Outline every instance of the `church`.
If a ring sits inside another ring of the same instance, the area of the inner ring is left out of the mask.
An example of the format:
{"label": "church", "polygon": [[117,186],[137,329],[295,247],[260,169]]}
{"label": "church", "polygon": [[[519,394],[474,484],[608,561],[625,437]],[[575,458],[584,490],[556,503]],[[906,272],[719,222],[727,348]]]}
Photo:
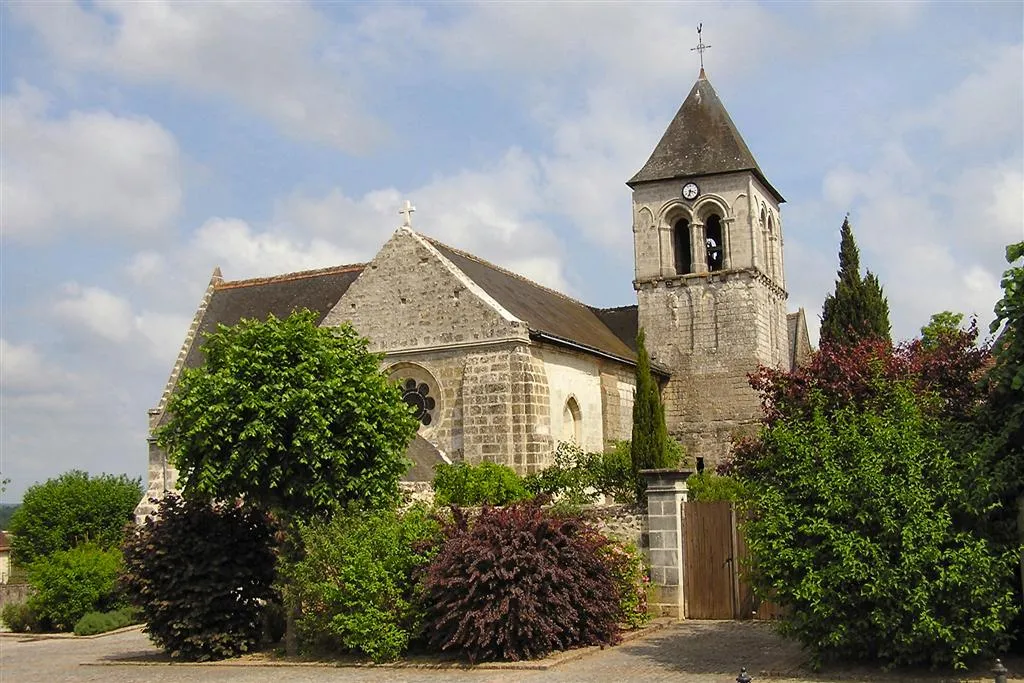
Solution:
{"label": "church", "polygon": [[761,364],[788,369],[802,362],[811,351],[804,312],[787,313],[780,193],[765,177],[702,69],[699,77],[644,166],[626,183],[632,193],[636,304],[614,308],[595,308],[412,229],[408,202],[404,222],[369,262],[246,280],[227,280],[215,269],[157,406],[150,410],[148,490],[136,513],[144,516],[151,508],[147,500],[175,487],[177,474],[151,435],[168,417],[165,407],[183,369],[201,365],[203,338],[219,324],[232,325],[245,318],[284,317],[301,308],[314,311],[324,327],[350,322],[384,358],[383,371],[399,384],[421,427],[408,452],[414,464],[406,479],[430,480],[433,462],[498,462],[527,474],[547,466],[559,441],[573,441],[590,452],[631,436],[637,332],[642,327],[661,388],[669,433],[710,467],[727,455],[733,438],[756,430],[761,411],[746,376]]}

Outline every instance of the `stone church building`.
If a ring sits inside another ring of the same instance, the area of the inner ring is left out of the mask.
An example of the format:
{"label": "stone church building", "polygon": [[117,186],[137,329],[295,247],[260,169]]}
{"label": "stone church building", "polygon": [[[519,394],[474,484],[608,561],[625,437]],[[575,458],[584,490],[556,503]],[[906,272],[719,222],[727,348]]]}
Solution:
{"label": "stone church building", "polygon": [[[637,332],[642,325],[663,393],[669,432],[710,466],[725,456],[734,435],[753,428],[760,415],[758,400],[745,379],[760,364],[790,368],[811,352],[803,310],[787,315],[780,205],[784,200],[762,172],[702,70],[699,77],[645,165],[626,183],[632,190],[636,304],[614,308],[592,307],[411,229],[407,219],[370,262],[231,282],[215,270],[158,405],[148,412],[151,431],[167,420],[166,405],[182,369],[202,364],[202,338],[219,323],[231,325],[244,318],[284,317],[300,307],[316,312],[323,326],[350,322],[384,357],[384,371],[402,385],[406,399],[420,420],[419,433],[408,452],[415,465],[406,478],[429,480],[433,461],[502,462],[525,474],[548,465],[558,441],[574,441],[587,450],[602,450],[610,441],[630,438]],[[150,437],[148,498],[174,488],[177,474]],[[145,515],[150,505],[144,499],[137,512]]]}

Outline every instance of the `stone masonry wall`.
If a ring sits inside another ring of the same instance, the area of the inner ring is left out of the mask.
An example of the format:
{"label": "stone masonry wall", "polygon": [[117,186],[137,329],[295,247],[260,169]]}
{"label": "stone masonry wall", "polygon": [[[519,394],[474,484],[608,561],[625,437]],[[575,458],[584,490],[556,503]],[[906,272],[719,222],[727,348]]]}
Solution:
{"label": "stone masonry wall", "polygon": [[137,522],[141,524],[146,516],[155,512],[156,506],[150,501],[154,499],[159,500],[166,492],[176,490],[178,471],[168,463],[166,452],[156,444],[155,439],[151,438],[148,441],[148,480],[147,489],[134,512]]}
{"label": "stone masonry wall", "polygon": [[[712,466],[727,457],[733,438],[755,431],[761,415],[759,399],[747,383],[747,375],[761,364],[789,369],[781,229],[777,201],[751,172],[739,172],[696,178],[702,194],[692,203],[680,198],[681,179],[637,186],[633,195],[639,324],[645,329],[651,358],[673,373],[663,392],[668,428],[673,437],[682,442],[692,456],[701,457]],[[704,257],[705,221],[712,212],[722,217],[725,256],[722,270],[708,273]],[[672,229],[681,217],[691,221],[692,274],[676,274]]]}
{"label": "stone masonry wall", "polygon": [[334,326],[349,320],[360,334],[370,339],[372,350],[394,353],[401,350],[449,348],[466,345],[513,340],[528,341],[528,327],[512,316],[446,260],[423,238],[408,230],[400,229],[387,242],[324,319],[323,326]]}
{"label": "stone masonry wall", "polygon": [[703,457],[710,467],[727,457],[732,438],[754,431],[761,414],[759,400],[747,382],[747,374],[755,370],[760,363],[773,364],[783,357],[784,316],[776,312],[775,323],[771,322],[771,310],[778,304],[756,271],[723,271],[716,273],[671,279],[660,283],[639,287],[640,323],[647,330],[648,348],[655,361],[672,369],[672,377],[663,391],[667,425],[672,436],[683,443],[690,455]]}
{"label": "stone masonry wall", "polygon": [[604,448],[609,448],[612,441],[629,440],[632,436],[632,414],[635,390],[635,368],[623,364],[606,361],[600,364],[600,371]]}

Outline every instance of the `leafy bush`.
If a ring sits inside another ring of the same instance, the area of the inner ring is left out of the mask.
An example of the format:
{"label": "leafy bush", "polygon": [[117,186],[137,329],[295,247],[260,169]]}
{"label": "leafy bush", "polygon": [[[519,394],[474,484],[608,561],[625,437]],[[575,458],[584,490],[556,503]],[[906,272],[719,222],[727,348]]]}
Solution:
{"label": "leafy bush", "polygon": [[[631,442],[628,440],[614,441],[612,447],[601,455],[601,468],[595,487],[602,493],[613,498],[616,503],[631,504],[636,504],[636,485],[631,456]],[[669,444],[676,444],[673,440]]]}
{"label": "leafy bush", "polygon": [[75,625],[74,630],[75,635],[86,636],[104,633],[128,626],[138,622],[137,613],[130,606],[117,610],[102,612],[90,612],[82,616]]}
{"label": "leafy bush", "polygon": [[735,502],[743,499],[745,490],[741,480],[725,475],[718,475],[707,471],[703,473],[691,475],[686,482],[689,490],[690,500],[704,502],[728,501]]}
{"label": "leafy bush", "polygon": [[365,654],[377,662],[395,660],[422,631],[423,612],[417,591],[417,573],[430,560],[440,529],[439,523],[431,518],[423,507],[416,506],[402,513],[388,511],[339,515],[329,522],[303,526],[300,531],[306,556],[285,572],[289,579],[289,589],[303,609],[298,624],[300,638],[307,648],[331,651],[348,651]]}
{"label": "leafy bush", "polygon": [[230,657],[250,650],[258,644],[261,635],[263,603],[273,597],[274,557],[271,547],[271,527],[265,515],[249,509],[228,504],[209,505],[198,501],[188,501],[169,493],[159,502],[157,513],[130,534],[124,545],[125,572],[123,580],[129,599],[141,612],[152,640],[174,658],[200,661]]}
{"label": "leafy bush", "polygon": [[971,529],[975,522],[963,511],[963,502],[975,495],[965,488],[964,466],[978,478],[978,460],[969,453],[958,453],[956,460],[936,436],[944,425],[924,413],[906,382],[890,382],[877,374],[862,405],[830,409],[828,398],[814,391],[808,396],[807,411],[778,416],[762,433],[756,457],[746,461],[755,515],[744,527],[755,559],[757,590],[789,609],[782,626],[809,648],[818,660],[833,657],[873,659],[897,665],[925,662],[963,666],[970,658],[1005,643],[1005,628],[1014,611],[1012,588],[1007,580],[1016,557],[1012,552],[1001,552]]}
{"label": "leafy bush", "polygon": [[513,469],[507,466],[488,462],[483,462],[474,466],[464,463],[440,464],[435,467],[435,477],[432,484],[435,492],[435,503],[439,505],[458,505],[467,506],[490,505],[504,505],[528,498],[530,494],[525,487],[523,481]]}
{"label": "leafy bush", "polygon": [[142,496],[141,481],[124,476],[102,475],[92,478],[86,472],[75,470],[63,474],[42,484],[36,484],[28,488],[21,504],[11,517],[10,530],[12,537],[12,555],[16,563],[26,566],[37,559],[58,551],[66,551],[86,541],[102,548],[118,547],[121,542],[125,525],[133,519],[133,511]]}
{"label": "leafy bush", "polygon": [[621,614],[621,623],[631,629],[641,628],[651,620],[648,610],[648,592],[650,584],[647,565],[642,552],[635,545],[612,542],[604,547],[602,554],[604,560],[609,566],[615,579]]}
{"label": "leafy bush", "polygon": [[520,503],[499,509],[485,508],[471,525],[460,509],[454,508],[454,522],[445,529],[446,541],[429,566],[424,579],[424,599],[427,606],[426,631],[431,646],[439,650],[459,652],[471,660],[517,660],[541,657],[555,650],[617,641],[621,615],[615,576],[601,555],[609,541],[579,517],[556,517],[534,503]]}
{"label": "leafy bush", "polygon": [[48,630],[70,631],[83,615],[91,611],[104,611],[118,606],[123,598],[118,589],[117,580],[121,565],[121,552],[116,549],[105,550],[90,544],[84,544],[70,550],[56,552],[38,559],[28,567],[29,581],[34,590],[28,601],[42,628]]}
{"label": "leafy bush", "polygon": [[[535,494],[546,494],[575,505],[593,503],[595,494],[603,494],[622,504],[636,504],[638,483],[632,464],[631,441],[614,441],[611,449],[601,453],[585,452],[574,443],[560,442],[556,448],[554,462],[542,471],[526,478],[524,484],[529,491]],[[670,439],[667,443],[663,462],[668,467],[677,467],[685,458],[685,452],[680,444]]]}
{"label": "leafy bush", "polygon": [[38,630],[38,619],[28,603],[7,603],[0,612],[0,620],[13,632],[28,632]]}
{"label": "leafy bush", "polygon": [[585,452],[574,442],[559,442],[554,453],[553,463],[539,472],[528,477],[523,484],[533,494],[546,494],[575,505],[592,503],[603,474],[603,463],[602,454]]}

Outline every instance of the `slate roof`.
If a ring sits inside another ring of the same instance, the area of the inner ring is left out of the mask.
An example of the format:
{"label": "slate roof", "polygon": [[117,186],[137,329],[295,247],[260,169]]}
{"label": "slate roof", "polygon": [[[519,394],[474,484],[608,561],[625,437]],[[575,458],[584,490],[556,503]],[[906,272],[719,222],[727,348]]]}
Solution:
{"label": "slate roof", "polygon": [[785,199],[769,184],[721,101],[702,70],[700,76],[671,122],[645,165],[626,183],[631,187],[645,182],[742,171],[751,171],[780,203]]}
{"label": "slate roof", "polygon": [[510,313],[527,324],[532,333],[567,342],[632,362],[636,360],[635,350],[615,332],[594,309],[564,295],[476,257],[429,238],[425,238],[443,255]]}
{"label": "slate roof", "polygon": [[591,309],[606,326],[636,354],[636,339],[638,331],[638,305],[633,305],[603,309],[591,307]]}
{"label": "slate roof", "polygon": [[790,368],[795,369],[803,365],[809,358],[813,350],[810,344],[806,321],[806,315],[802,306],[798,311],[787,314],[788,348],[789,352]]}
{"label": "slate roof", "polygon": [[244,318],[266,319],[270,313],[282,319],[296,310],[305,308],[317,313],[318,322],[322,321],[362,271],[366,264],[353,264],[301,272],[291,273],[273,277],[234,281],[226,281],[216,285],[189,350],[184,365],[189,368],[201,365],[203,360],[200,348],[206,335],[216,329],[217,324],[234,325]]}

